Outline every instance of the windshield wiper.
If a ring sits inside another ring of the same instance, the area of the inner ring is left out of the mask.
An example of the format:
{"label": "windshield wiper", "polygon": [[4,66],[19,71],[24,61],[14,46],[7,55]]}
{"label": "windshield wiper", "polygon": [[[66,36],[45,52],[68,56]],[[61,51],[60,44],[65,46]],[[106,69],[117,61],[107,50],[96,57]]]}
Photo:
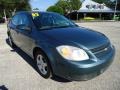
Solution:
{"label": "windshield wiper", "polygon": [[71,27],[75,27],[75,25],[67,25],[65,26],[52,26],[44,28],[38,28],[41,30],[48,30],[51,29],[49,30],[56,28],[64,28]]}
{"label": "windshield wiper", "polygon": [[70,25],[66,26],[53,26],[53,28],[62,28],[73,27],[75,25]]}

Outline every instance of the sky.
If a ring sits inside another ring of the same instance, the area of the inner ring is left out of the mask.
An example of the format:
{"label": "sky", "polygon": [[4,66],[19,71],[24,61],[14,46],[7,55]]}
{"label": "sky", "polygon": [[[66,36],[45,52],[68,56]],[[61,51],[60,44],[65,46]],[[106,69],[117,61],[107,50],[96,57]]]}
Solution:
{"label": "sky", "polygon": [[32,7],[32,9],[37,8],[41,11],[46,11],[46,9],[50,6],[55,4],[58,0],[30,0],[30,4]]}

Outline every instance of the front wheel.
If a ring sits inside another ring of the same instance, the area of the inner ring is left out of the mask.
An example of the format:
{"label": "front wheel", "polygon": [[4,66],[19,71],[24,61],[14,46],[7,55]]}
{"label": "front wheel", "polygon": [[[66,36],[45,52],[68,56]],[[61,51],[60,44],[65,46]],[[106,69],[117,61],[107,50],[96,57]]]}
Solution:
{"label": "front wheel", "polygon": [[41,76],[47,79],[48,77],[49,79],[52,75],[51,71],[50,64],[47,57],[46,56],[43,52],[37,51],[35,55],[35,61],[36,59],[38,69]]}

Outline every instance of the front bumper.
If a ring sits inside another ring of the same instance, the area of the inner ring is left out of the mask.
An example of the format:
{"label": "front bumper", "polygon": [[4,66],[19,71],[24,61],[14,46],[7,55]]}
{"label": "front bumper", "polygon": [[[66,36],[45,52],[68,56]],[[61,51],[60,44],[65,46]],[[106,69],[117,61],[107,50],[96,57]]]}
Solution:
{"label": "front bumper", "polygon": [[76,62],[75,61],[63,60],[64,59],[58,56],[57,59],[58,63],[57,64],[55,73],[59,76],[65,78],[69,80],[76,80],[74,81],[83,80],[88,80],[93,78],[101,74],[102,73],[109,67],[113,60],[115,53],[115,49],[113,46],[112,49],[106,53],[102,53],[105,55],[102,55],[102,58],[95,61],[91,60],[82,61]]}

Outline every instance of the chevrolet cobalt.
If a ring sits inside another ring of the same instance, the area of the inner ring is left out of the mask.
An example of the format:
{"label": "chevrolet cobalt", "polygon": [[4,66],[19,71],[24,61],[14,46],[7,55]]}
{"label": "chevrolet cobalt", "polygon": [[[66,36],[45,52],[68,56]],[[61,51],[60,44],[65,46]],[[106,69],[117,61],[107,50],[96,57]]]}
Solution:
{"label": "chevrolet cobalt", "polygon": [[10,46],[14,48],[16,46],[18,47],[26,53],[36,61],[36,64],[40,73],[42,77],[47,78],[51,77],[52,75],[56,75],[65,78],[69,80],[88,80],[93,78],[101,74],[102,73],[109,67],[113,60],[115,53],[115,49],[108,38],[103,34],[86,28],[81,27],[77,25],[63,16],[56,13],[48,12],[27,12],[23,11],[15,14],[12,18],[8,24],[8,29],[7,33]]}

